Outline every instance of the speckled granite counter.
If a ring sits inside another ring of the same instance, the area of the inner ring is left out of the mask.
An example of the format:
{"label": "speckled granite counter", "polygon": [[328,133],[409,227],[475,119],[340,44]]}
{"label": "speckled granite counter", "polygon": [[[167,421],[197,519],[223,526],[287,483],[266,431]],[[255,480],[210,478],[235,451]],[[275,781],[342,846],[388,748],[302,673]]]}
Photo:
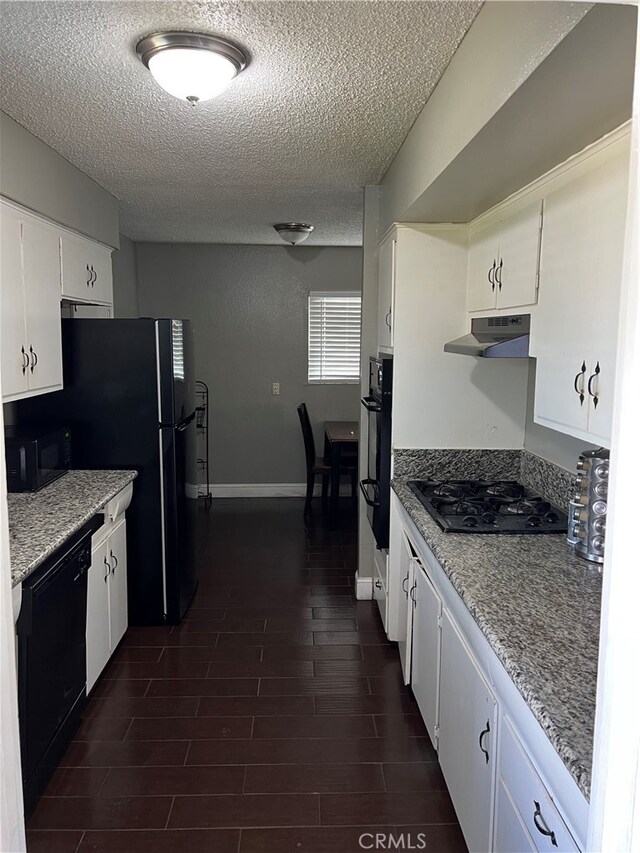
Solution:
{"label": "speckled granite counter", "polygon": [[137,476],[137,471],[70,471],[58,480],[36,493],[14,493],[8,495],[9,522],[12,586],[19,584],[27,577],[70,536],[78,530],[112,498]]}
{"label": "speckled granite counter", "polygon": [[409,489],[404,478],[393,481],[394,490],[486,638],[586,797],[590,795],[602,576],[594,565],[574,556],[563,535],[484,535],[443,533]]}

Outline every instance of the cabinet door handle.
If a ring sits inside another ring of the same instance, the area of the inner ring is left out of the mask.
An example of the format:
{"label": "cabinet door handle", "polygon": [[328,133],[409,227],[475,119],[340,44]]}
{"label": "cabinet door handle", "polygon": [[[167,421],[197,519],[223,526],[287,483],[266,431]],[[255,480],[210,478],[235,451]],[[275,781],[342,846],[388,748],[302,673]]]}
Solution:
{"label": "cabinet door handle", "polygon": [[593,398],[593,402],[594,408],[598,408],[597,407],[599,400],[597,392],[593,393],[592,386],[593,381],[597,378],[600,372],[600,366],[598,361],[595,368],[594,372],[589,378],[587,388],[589,395]]}
{"label": "cabinet door handle", "polygon": [[97,281],[98,276],[98,272],[97,271],[93,269],[93,265],[92,268],[92,269],[94,277],[93,281],[94,285]]}
{"label": "cabinet door handle", "polygon": [[110,551],[110,556],[113,564],[112,567],[111,571],[115,574],[115,572],[118,566],[118,562],[117,558],[114,554],[113,551]]}
{"label": "cabinet door handle", "polygon": [[479,736],[479,740],[478,741],[480,749],[485,755],[485,761],[488,765],[489,761],[489,754],[487,750],[483,747],[483,741],[485,736],[490,733],[490,724],[487,719],[486,727],[487,728],[483,729]]}
{"label": "cabinet door handle", "polygon": [[29,365],[29,357],[23,345],[21,348],[21,352],[23,359],[22,372],[24,376]]}
{"label": "cabinet door handle", "polygon": [[382,588],[382,584],[381,581],[377,580],[376,580],[374,585],[377,589],[381,589]]}
{"label": "cabinet door handle", "polygon": [[501,291],[502,287],[502,281],[500,275],[503,265],[503,260],[501,257],[499,265],[496,268],[494,277],[496,282],[497,282],[499,291]]}
{"label": "cabinet door handle", "polygon": [[92,276],[89,264],[86,264],[86,269],[87,275],[86,286],[90,286],[92,282]]}
{"label": "cabinet door handle", "polygon": [[415,607],[416,601],[414,593],[417,586],[417,582],[415,582],[410,591],[409,594],[414,605]]}
{"label": "cabinet door handle", "polygon": [[574,379],[574,388],[575,392],[579,395],[580,401],[580,405],[582,406],[584,402],[585,397],[584,392],[584,381],[583,381],[581,386],[582,387],[578,388],[578,382],[581,376],[584,380],[584,376],[586,372],[586,363],[583,361],[580,371],[576,375]]}
{"label": "cabinet door handle", "polygon": [[491,285],[492,292],[494,292],[496,283],[495,280],[496,264],[496,260],[494,259],[492,266],[489,270],[487,276],[488,280]]}
{"label": "cabinet door handle", "polygon": [[31,358],[31,363],[30,370],[32,374],[38,362],[38,358],[36,353],[30,345],[29,350]]}
{"label": "cabinet door handle", "polygon": [[536,801],[534,801],[535,810],[534,813],[533,818],[536,828],[541,834],[550,838],[552,844],[556,847],[558,846],[555,834],[548,826],[541,813],[540,804]]}
{"label": "cabinet door handle", "polygon": [[406,585],[408,581],[409,577],[408,574],[402,581],[402,588],[404,592],[406,598],[408,595],[408,591]]}
{"label": "cabinet door handle", "polygon": [[390,308],[385,317],[385,322],[390,332],[391,330],[391,320],[390,322],[391,314],[391,308]]}
{"label": "cabinet door handle", "polygon": [[108,577],[111,572],[111,567],[106,557],[104,559],[105,570],[106,569],[104,577],[104,582],[107,583],[107,581]]}

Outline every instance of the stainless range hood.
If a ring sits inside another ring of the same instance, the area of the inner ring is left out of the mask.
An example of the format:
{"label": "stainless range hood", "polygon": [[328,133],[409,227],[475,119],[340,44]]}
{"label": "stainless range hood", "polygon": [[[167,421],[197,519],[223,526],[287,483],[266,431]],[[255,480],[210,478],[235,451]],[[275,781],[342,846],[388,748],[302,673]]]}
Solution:
{"label": "stainless range hood", "polygon": [[471,333],[448,343],[444,344],[444,351],[447,352],[487,358],[527,358],[529,353],[529,341],[530,315],[510,315],[471,319]]}

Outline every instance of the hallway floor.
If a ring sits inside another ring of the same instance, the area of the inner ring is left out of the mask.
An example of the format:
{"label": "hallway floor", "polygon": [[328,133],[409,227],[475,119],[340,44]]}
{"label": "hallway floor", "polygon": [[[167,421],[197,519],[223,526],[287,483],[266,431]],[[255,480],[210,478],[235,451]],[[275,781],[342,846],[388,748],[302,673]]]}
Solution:
{"label": "hallway floor", "polygon": [[437,761],[411,694],[402,684],[397,648],[386,640],[374,602],[357,602],[352,591],[357,558],[355,521],[347,517],[339,530],[329,531],[318,508],[311,524],[303,524],[301,499],[214,500],[212,511],[199,515],[200,586],[189,613],[180,627],[131,629],[91,695],[81,727],[28,824],[29,853],[88,853],[94,851],[142,853],[357,853],[364,849],[421,849],[441,853],[466,849]]}

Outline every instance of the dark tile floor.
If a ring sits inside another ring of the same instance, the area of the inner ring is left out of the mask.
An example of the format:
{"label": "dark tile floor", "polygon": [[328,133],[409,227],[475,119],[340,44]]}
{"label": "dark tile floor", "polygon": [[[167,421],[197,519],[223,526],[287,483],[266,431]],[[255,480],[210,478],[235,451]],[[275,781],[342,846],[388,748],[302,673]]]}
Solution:
{"label": "dark tile floor", "polygon": [[397,649],[385,639],[374,603],[355,601],[353,586],[356,557],[355,520],[346,517],[338,530],[328,530],[318,509],[314,522],[303,524],[302,502],[296,499],[215,500],[210,513],[199,513],[200,588],[185,621],[175,628],[131,628],[89,700],[81,727],[28,824],[29,853],[88,853],[94,851],[173,853],[357,853],[364,849],[422,849],[430,852],[466,850],[438,764],[410,692],[402,684]]}

